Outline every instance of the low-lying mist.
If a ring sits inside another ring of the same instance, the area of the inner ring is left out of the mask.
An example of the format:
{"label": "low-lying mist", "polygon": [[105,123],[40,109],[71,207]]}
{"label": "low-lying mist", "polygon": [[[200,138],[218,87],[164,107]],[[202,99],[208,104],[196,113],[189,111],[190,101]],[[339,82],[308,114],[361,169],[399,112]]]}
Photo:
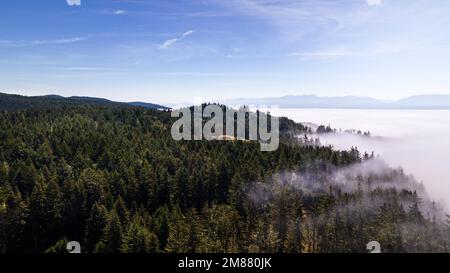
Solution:
{"label": "low-lying mist", "polygon": [[373,158],[349,166],[344,168],[338,168],[327,163],[320,162],[316,162],[305,171],[283,171],[276,174],[268,181],[252,183],[245,189],[253,203],[258,206],[262,206],[267,203],[270,203],[277,188],[284,188],[302,192],[305,194],[326,194],[341,195],[347,193],[351,194],[356,192],[360,192],[363,198],[350,206],[347,209],[367,210],[368,211],[376,209],[381,206],[387,201],[383,198],[378,198],[373,194],[379,190],[394,190],[398,193],[405,192],[413,193],[420,197],[420,200],[412,200],[405,198],[401,203],[406,208],[413,206],[416,201],[425,215],[430,218],[435,217],[440,219],[444,219],[444,213],[440,204],[436,203],[428,194],[426,189],[423,184],[417,181],[414,176],[405,174],[402,168],[392,168],[385,161],[380,158]]}
{"label": "low-lying mist", "polygon": [[[320,142],[324,145],[331,145],[338,149],[349,149],[356,146],[362,152],[374,153],[382,158],[391,166],[403,168],[405,172],[413,175],[419,181],[423,182],[428,193],[437,201],[443,204],[448,208],[450,203],[450,111],[440,110],[371,110],[309,109],[282,109],[281,114],[293,119],[298,122],[311,122],[317,124],[329,125],[339,131],[336,133],[320,135]],[[346,129],[354,129],[371,132],[372,137],[346,133]]]}
{"label": "low-lying mist", "polygon": [[369,241],[378,241],[385,252],[403,253],[448,252],[449,241],[448,230],[448,217],[441,206],[429,198],[423,185],[410,175],[406,175],[401,168],[392,168],[379,158],[368,158],[359,163],[344,167],[336,167],[327,162],[317,161],[295,170],[282,171],[265,180],[247,184],[245,190],[249,200],[254,208],[253,213],[257,214],[268,215],[271,227],[279,232],[278,239],[293,238],[300,242],[302,252],[362,252]]}

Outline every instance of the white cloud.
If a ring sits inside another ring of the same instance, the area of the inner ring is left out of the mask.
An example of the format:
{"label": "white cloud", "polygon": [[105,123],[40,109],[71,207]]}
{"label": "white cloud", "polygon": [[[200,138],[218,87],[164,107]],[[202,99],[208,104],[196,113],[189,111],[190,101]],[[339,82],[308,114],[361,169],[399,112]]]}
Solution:
{"label": "white cloud", "polygon": [[67,5],[72,6],[80,6],[81,4],[81,0],[66,0]]}
{"label": "white cloud", "polygon": [[396,44],[393,43],[389,44],[379,44],[372,47],[366,48],[350,48],[344,47],[327,49],[323,50],[307,52],[297,52],[287,55],[290,56],[299,57],[303,60],[307,60],[314,59],[322,60],[335,59],[343,57],[366,57],[383,55],[396,54],[409,51],[414,51],[421,50],[423,47],[419,44],[406,44],[402,43]]}
{"label": "white cloud", "polygon": [[370,6],[380,6],[382,4],[382,0],[366,0],[367,4]]}
{"label": "white cloud", "polygon": [[127,12],[124,10],[117,10],[113,13],[116,15],[119,15],[124,14]]}
{"label": "white cloud", "polygon": [[67,71],[115,71],[120,69],[109,67],[62,67],[57,69]]}
{"label": "white cloud", "polygon": [[73,38],[56,39],[52,40],[40,40],[32,41],[31,44],[33,45],[37,45],[54,44],[65,44],[78,42],[83,41],[86,39],[82,37],[75,37]]}
{"label": "white cloud", "polygon": [[363,56],[363,54],[361,53],[348,51],[342,50],[338,50],[334,51],[325,51],[305,52],[301,52],[290,54],[290,56],[309,57],[325,57],[323,58],[332,57],[353,56]]}
{"label": "white cloud", "polygon": [[315,38],[322,34],[326,35],[339,33],[357,27],[368,20],[370,11],[363,9],[357,9],[357,5],[351,5],[354,1],[318,0],[306,0],[304,1],[292,0],[229,0],[225,1],[215,0],[216,3],[231,9],[240,14],[244,14],[261,19],[277,28],[283,36],[282,37],[288,40],[297,40],[316,32]]}
{"label": "white cloud", "polygon": [[74,43],[86,40],[86,38],[82,37],[74,37],[72,38],[53,39],[49,40],[0,40],[0,47],[27,47],[31,46],[48,45],[67,44]]}
{"label": "white cloud", "polygon": [[369,53],[348,48],[342,47],[338,48],[332,48],[314,51],[298,52],[292,53],[287,56],[297,57],[301,59],[302,60],[329,60],[341,58],[346,57],[358,57],[365,56]]}
{"label": "white cloud", "polygon": [[194,30],[190,30],[185,32],[180,36],[181,37],[169,39],[165,41],[161,46],[160,44],[160,49],[167,49],[171,47],[172,45],[188,36],[192,35],[195,31]]}
{"label": "white cloud", "polygon": [[188,31],[184,33],[183,33],[182,37],[185,37],[190,35],[194,33],[196,31],[191,30],[189,31]]}
{"label": "white cloud", "polygon": [[180,39],[177,38],[173,38],[175,39],[170,39],[165,41],[160,47],[162,49],[166,49],[173,45],[175,43]]}

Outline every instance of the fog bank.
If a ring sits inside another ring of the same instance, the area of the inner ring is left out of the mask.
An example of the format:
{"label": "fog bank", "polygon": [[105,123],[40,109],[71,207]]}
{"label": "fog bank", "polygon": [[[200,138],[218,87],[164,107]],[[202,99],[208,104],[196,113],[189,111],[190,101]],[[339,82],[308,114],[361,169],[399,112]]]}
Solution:
{"label": "fog bank", "polygon": [[370,110],[326,109],[280,109],[281,115],[286,116],[298,122],[309,122],[317,124],[329,125],[338,130],[354,129],[371,132],[372,137],[367,137],[340,132],[333,134],[320,135],[321,144],[329,144],[338,149],[348,149],[356,145],[361,152],[369,152],[374,151],[376,155],[380,155],[392,167],[402,167],[406,172],[414,175],[418,180],[423,182],[427,190],[435,200],[444,203],[448,206],[450,202],[450,111],[446,110]]}

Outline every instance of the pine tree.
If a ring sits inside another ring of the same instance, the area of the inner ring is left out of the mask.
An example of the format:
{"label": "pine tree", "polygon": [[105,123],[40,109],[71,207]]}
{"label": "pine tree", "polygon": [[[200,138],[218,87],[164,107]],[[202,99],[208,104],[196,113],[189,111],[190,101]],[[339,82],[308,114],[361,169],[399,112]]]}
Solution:
{"label": "pine tree", "polygon": [[188,236],[189,228],[187,222],[186,217],[179,208],[175,208],[171,214],[171,218],[169,230],[169,234],[166,245],[163,251],[170,253],[185,253],[189,252],[188,247]]}
{"label": "pine tree", "polygon": [[109,221],[108,219],[109,215],[108,211],[105,206],[98,203],[95,203],[91,210],[89,218],[87,219],[86,226],[84,245],[87,252],[92,252],[95,250],[95,246],[99,243],[102,238],[103,232],[104,232]]}
{"label": "pine tree", "polygon": [[160,245],[160,249],[164,249],[166,245],[168,240],[170,227],[169,226],[169,213],[167,207],[160,207],[155,213],[155,229]]}
{"label": "pine tree", "polygon": [[96,248],[96,252],[103,253],[118,253],[122,250],[124,239],[124,232],[117,212],[114,209],[111,213],[107,223],[104,229],[101,241],[97,244]]}
{"label": "pine tree", "polygon": [[116,211],[119,218],[122,226],[124,227],[129,223],[130,217],[127,207],[121,196],[118,196],[117,200],[114,205],[114,211]]}
{"label": "pine tree", "polygon": [[59,240],[56,244],[48,248],[45,252],[46,253],[53,253],[51,254],[60,253],[68,253],[67,249],[66,249],[68,242],[69,241],[65,238],[64,238],[60,240]]}
{"label": "pine tree", "polygon": [[23,251],[26,245],[28,237],[26,233],[27,232],[26,227],[29,215],[29,210],[27,206],[23,200],[21,194],[18,192],[11,192],[8,196],[5,203],[0,210],[1,226],[1,231],[2,251],[9,253],[19,252]]}
{"label": "pine tree", "polygon": [[46,222],[47,214],[45,204],[47,204],[46,200],[45,191],[45,187],[42,182],[38,182],[35,186],[31,195],[30,200],[30,209],[29,220],[31,230],[29,234],[31,237],[30,239],[32,240],[34,249],[41,252],[42,245],[41,244],[43,239],[45,238],[46,226],[48,223]]}
{"label": "pine tree", "polygon": [[62,228],[62,214],[63,204],[62,199],[63,195],[62,194],[59,186],[56,181],[56,177],[52,178],[46,188],[45,197],[46,195],[45,203],[44,205],[47,216],[45,220],[47,224],[45,225],[47,226],[46,230],[47,234],[44,236],[50,239],[57,238],[61,236]]}
{"label": "pine tree", "polygon": [[121,252],[128,253],[154,253],[158,251],[159,245],[158,239],[156,235],[148,230],[148,229],[142,226],[136,221],[129,225],[129,226],[124,237],[124,240],[121,248]]}
{"label": "pine tree", "polygon": [[291,219],[288,227],[287,236],[284,248],[287,253],[302,253],[302,237],[301,218],[299,217]]}
{"label": "pine tree", "polygon": [[180,209],[184,211],[184,210],[188,208],[190,204],[189,200],[188,181],[189,177],[186,168],[182,167],[176,171],[174,181],[175,179],[174,199]]}
{"label": "pine tree", "polygon": [[208,242],[204,235],[201,219],[198,214],[195,208],[192,208],[187,212],[186,219],[187,232],[186,237],[186,246],[188,253],[204,252],[208,252],[205,250],[210,247],[210,242]]}

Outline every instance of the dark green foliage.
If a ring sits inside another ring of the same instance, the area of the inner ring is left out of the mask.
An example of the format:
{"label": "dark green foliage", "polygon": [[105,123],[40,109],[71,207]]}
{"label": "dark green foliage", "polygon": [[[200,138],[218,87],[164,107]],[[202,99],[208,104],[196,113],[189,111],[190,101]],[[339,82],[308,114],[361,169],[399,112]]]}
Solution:
{"label": "dark green foliage", "polygon": [[[49,106],[50,102],[33,102],[39,106],[26,110],[4,111],[0,113],[0,252],[62,252],[65,240],[81,242],[83,252],[350,252],[364,252],[366,243],[372,240],[379,240],[387,251],[397,252],[448,251],[448,239],[450,227],[430,218],[421,211],[420,200],[414,193],[394,192],[382,188],[362,191],[343,192],[337,187],[329,188],[324,174],[359,162],[363,159],[355,148],[350,151],[336,151],[329,147],[295,144],[293,136],[308,132],[308,128],[284,118],[281,122],[282,143],[276,152],[261,152],[258,143],[237,141],[173,141],[169,132],[173,121],[168,112],[129,107],[96,104]],[[283,180],[279,175],[283,171],[308,172],[321,191],[302,191],[284,187],[275,188],[267,202],[259,203],[249,197],[255,181]],[[370,197],[387,203],[374,202],[365,210],[346,209]],[[370,179],[362,178],[361,185],[370,184]],[[410,206],[401,207],[408,198]],[[395,174],[397,178],[405,178],[405,174]],[[1,105],[10,103],[1,100]]]}
{"label": "dark green foliage", "polygon": [[45,251],[45,253],[49,253],[53,254],[60,253],[60,254],[64,253],[68,253],[67,246],[68,242],[66,238],[60,240],[53,246],[52,246]]}

